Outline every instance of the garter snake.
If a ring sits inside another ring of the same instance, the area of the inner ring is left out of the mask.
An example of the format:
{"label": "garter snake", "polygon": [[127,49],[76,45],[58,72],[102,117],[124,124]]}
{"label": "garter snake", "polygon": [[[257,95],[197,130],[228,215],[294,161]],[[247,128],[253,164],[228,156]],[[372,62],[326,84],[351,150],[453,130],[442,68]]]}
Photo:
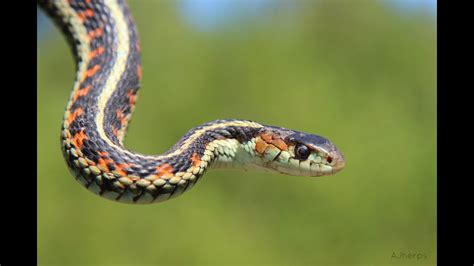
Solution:
{"label": "garter snake", "polygon": [[270,126],[247,120],[217,120],[192,128],[172,147],[161,155],[143,155],[125,149],[122,143],[133,111],[141,78],[140,49],[136,28],[129,9],[124,0],[83,1],[67,0],[38,0],[39,4],[62,30],[72,48],[77,66],[77,73],[62,125],[61,138],[62,151],[68,167],[76,179],[89,190],[108,199],[129,203],[147,203],[160,202],[177,196],[190,189],[209,168],[228,168],[253,169],[300,176],[318,176],[334,174],[345,166],[344,158],[334,144],[323,137],[274,126]]}

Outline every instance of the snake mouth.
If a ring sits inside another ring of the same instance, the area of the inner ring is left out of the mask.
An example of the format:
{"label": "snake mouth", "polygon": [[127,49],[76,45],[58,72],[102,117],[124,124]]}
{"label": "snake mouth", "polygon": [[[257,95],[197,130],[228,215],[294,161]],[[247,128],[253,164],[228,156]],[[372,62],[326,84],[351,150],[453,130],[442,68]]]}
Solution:
{"label": "snake mouth", "polygon": [[[334,160],[333,163],[329,164],[321,162],[305,162],[300,164],[300,167],[291,168],[286,165],[279,164],[272,163],[274,164],[268,164],[264,167],[269,170],[274,171],[281,174],[296,176],[318,177],[332,175],[338,172],[344,168],[345,164],[344,160]],[[301,166],[306,163],[306,166]]]}
{"label": "snake mouth", "polygon": [[335,173],[341,170],[345,167],[345,161],[344,157],[340,151],[338,150],[331,150],[333,151],[329,152],[327,159],[328,162],[331,161],[330,163],[332,168],[332,173]]}

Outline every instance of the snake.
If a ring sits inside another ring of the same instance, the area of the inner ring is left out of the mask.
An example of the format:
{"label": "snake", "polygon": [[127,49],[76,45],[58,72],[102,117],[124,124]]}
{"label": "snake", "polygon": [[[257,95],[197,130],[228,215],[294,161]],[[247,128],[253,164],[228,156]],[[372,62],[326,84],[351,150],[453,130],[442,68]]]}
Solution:
{"label": "snake", "polygon": [[[335,174],[345,167],[345,159],[340,151],[331,141],[324,137],[276,126],[265,125],[251,120],[231,119],[214,120],[192,128],[167,151],[158,155],[148,155],[134,152],[124,147],[123,142],[135,105],[142,75],[140,59],[140,45],[135,24],[128,6],[124,0],[38,0],[38,5],[54,21],[65,37],[72,50],[76,65],[76,76],[65,112],[60,135],[61,149],[69,170],[78,182],[93,193],[116,202],[142,204],[162,202],[176,197],[191,189],[209,169],[232,169],[253,170],[297,176],[323,176]],[[176,110],[167,110],[171,113]]]}

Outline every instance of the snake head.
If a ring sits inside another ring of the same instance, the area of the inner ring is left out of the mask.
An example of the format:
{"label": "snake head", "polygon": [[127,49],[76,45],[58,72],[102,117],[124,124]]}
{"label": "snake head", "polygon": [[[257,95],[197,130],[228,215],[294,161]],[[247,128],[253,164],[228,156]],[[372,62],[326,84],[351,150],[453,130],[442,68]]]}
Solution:
{"label": "snake head", "polygon": [[276,127],[270,127],[266,126],[256,138],[255,143],[256,143],[255,150],[257,155],[261,157],[263,167],[275,172],[275,171],[284,174],[302,176],[320,176],[333,174],[341,170],[345,165],[344,157],[332,142],[325,138],[320,136]]}

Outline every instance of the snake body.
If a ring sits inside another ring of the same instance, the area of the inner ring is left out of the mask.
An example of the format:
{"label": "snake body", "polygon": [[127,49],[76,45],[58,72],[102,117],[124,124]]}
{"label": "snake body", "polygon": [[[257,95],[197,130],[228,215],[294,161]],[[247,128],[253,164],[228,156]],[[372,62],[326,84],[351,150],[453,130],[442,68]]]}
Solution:
{"label": "snake body", "polygon": [[136,28],[128,7],[123,0],[84,1],[66,0],[39,0],[39,6],[51,17],[62,30],[72,48],[77,65],[77,75],[64,117],[61,135],[61,147],[68,166],[77,181],[96,194],[116,201],[130,203],[147,203],[160,202],[177,196],[190,189],[209,168],[223,168],[255,169],[300,176],[317,176],[334,174],[345,166],[344,158],[335,145],[325,138],[279,127],[269,126],[247,120],[217,120],[192,128],[171,148],[161,155],[144,155],[127,150],[122,144],[136,101],[141,77],[140,48]]}

